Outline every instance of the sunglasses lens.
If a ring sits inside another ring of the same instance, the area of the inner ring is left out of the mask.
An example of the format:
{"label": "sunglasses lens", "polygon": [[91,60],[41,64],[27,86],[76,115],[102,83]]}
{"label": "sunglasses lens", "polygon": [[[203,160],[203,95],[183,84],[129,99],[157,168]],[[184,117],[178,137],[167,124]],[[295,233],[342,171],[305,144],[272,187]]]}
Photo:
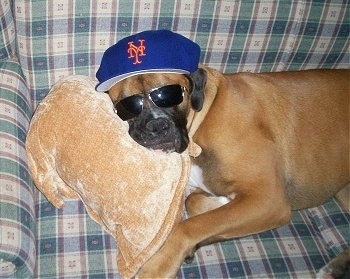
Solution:
{"label": "sunglasses lens", "polygon": [[123,121],[128,120],[140,114],[143,108],[143,101],[142,97],[137,95],[133,95],[122,100],[115,104],[115,109],[117,110],[117,114]]}
{"label": "sunglasses lens", "polygon": [[[151,98],[153,103],[159,107],[167,108],[175,106],[180,104],[183,100],[183,95],[184,89],[179,85],[166,85],[166,86],[153,90],[149,95]],[[141,113],[143,109],[143,97],[139,95],[134,95],[121,100],[115,104],[115,108],[119,117],[123,120],[128,120],[133,118]]]}
{"label": "sunglasses lens", "polygon": [[169,85],[162,87],[155,90],[150,93],[150,96],[153,102],[159,107],[169,108],[180,104],[183,100],[183,88],[179,85]]}

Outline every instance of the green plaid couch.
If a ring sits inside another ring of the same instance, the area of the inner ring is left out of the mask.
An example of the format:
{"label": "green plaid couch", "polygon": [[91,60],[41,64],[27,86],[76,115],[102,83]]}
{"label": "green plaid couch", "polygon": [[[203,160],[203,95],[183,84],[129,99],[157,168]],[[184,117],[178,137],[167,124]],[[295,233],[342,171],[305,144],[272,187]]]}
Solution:
{"label": "green plaid couch", "polygon": [[[167,0],[158,1],[144,0],[95,0],[0,0],[0,162],[0,278],[119,278],[116,262],[116,242],[88,217],[81,202],[69,199],[62,210],[55,209],[36,189],[29,176],[24,147],[27,129],[34,110],[53,84],[61,77],[76,74],[94,76],[105,49],[124,36],[147,29],[172,29],[199,43],[202,49],[201,62],[224,72],[300,70],[310,68],[349,68],[349,0],[320,1],[316,0],[257,1]],[[183,264],[177,278],[313,278],[318,269],[330,259],[349,246],[350,238],[349,228],[350,220],[349,214],[334,198],[320,207],[295,212],[291,223],[280,228],[243,238],[203,247],[196,254],[194,261],[190,264]]]}

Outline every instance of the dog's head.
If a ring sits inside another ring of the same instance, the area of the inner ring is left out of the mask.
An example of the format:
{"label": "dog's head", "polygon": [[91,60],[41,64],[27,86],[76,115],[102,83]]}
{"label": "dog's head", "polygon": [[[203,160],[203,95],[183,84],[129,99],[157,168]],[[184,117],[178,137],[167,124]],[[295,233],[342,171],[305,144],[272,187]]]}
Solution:
{"label": "dog's head", "polygon": [[128,121],[129,127],[129,134],[138,143],[148,148],[156,150],[161,150],[165,152],[176,152],[181,153],[186,149],[189,142],[188,134],[186,129],[187,117],[191,108],[197,111],[201,111],[204,100],[204,89],[206,81],[206,71],[200,68],[195,72],[190,75],[163,73],[142,74],[130,77],[115,84],[108,92],[113,102],[119,116],[124,120]]}

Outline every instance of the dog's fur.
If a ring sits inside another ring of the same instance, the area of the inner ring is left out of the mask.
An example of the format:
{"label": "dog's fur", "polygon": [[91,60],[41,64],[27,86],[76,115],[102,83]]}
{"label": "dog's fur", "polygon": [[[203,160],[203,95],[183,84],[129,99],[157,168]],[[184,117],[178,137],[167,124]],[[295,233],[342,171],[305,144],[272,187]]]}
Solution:
{"label": "dog's fur", "polygon": [[[320,205],[335,194],[349,182],[349,70],[317,70],[259,74],[244,73],[225,75],[208,67],[201,67],[198,71],[189,76],[174,74],[145,74],[128,78],[114,85],[109,92],[111,99],[115,102],[132,94],[148,91],[153,88],[169,84],[179,84],[189,89],[183,103],[174,108],[160,109],[147,100],[144,111],[137,117],[129,121],[130,127],[129,133],[138,142],[146,147],[181,152],[186,148],[188,141],[187,132],[202,149],[201,155],[193,160],[193,164],[198,165],[203,172],[204,183],[211,193],[198,189],[186,199],[186,207],[191,217],[176,226],[159,252],[155,254],[141,270],[140,277],[174,277],[185,258],[190,257],[198,246],[264,231],[275,228],[290,222],[291,210],[295,210]],[[223,205],[220,195],[228,198],[228,202]]]}

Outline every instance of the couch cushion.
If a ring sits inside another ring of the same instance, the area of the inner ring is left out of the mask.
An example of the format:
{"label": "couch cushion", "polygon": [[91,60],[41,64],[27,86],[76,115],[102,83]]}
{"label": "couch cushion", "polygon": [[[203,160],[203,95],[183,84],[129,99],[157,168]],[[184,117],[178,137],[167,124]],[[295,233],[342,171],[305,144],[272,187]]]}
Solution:
{"label": "couch cushion", "polygon": [[340,207],[334,198],[321,206],[293,212],[291,223],[280,228],[246,237],[202,247],[195,253],[195,260],[190,264],[183,264],[177,278],[183,278],[308,278],[315,278],[318,270],[330,260],[348,247],[350,243],[349,227],[350,223],[350,214]]}
{"label": "couch cushion", "polygon": [[[76,0],[72,1],[58,0],[14,0],[19,54],[35,107],[41,101],[55,82],[62,77],[78,73],[94,77],[104,50],[118,40],[132,33],[150,29],[171,29],[197,42],[202,47],[201,62],[225,72],[294,70],[323,67],[348,67],[349,54],[348,39],[347,4],[333,1],[201,1],[174,1],[170,0],[156,1],[116,1],[112,0],[96,1]],[[313,224],[313,219],[306,218],[307,214],[296,215],[296,223],[268,233],[239,240],[204,247],[200,249],[193,264],[183,265],[179,277],[210,277],[253,276],[257,268],[261,277],[277,272],[279,274],[310,274],[328,259],[329,255],[322,240],[318,238],[314,241],[313,236],[318,233]],[[71,200],[63,210],[56,210],[36,191],[36,210],[38,218],[38,261],[36,275],[41,278],[64,277],[89,277],[106,278],[119,277],[115,264],[115,242],[88,218],[80,202]],[[331,230],[330,238],[339,237],[334,243],[343,248],[349,240],[344,240],[344,231],[337,229],[349,224],[348,219]],[[289,246],[284,244],[288,239],[293,243]],[[280,257],[282,253],[287,255],[286,261]],[[306,233],[298,227],[307,227]],[[342,217],[343,213],[338,207],[337,211]],[[329,212],[321,210],[325,217]]]}
{"label": "couch cushion", "polygon": [[32,113],[31,108],[31,102],[27,88],[22,75],[20,65],[16,62],[8,61],[0,63],[0,79],[1,83],[0,92],[0,179],[0,250],[0,277],[19,278],[31,277],[34,269],[36,255],[35,250],[35,219],[33,189],[33,185],[28,171],[24,144],[27,130]]}
{"label": "couch cushion", "polygon": [[101,59],[104,50],[118,40],[133,33],[150,29],[171,29],[197,42],[202,47],[201,62],[225,72],[250,71],[275,71],[327,67],[348,67],[349,55],[349,40],[348,7],[346,2],[330,1],[201,1],[194,2],[188,1],[115,1],[111,0],[97,1],[74,0],[76,1],[14,0],[14,7],[21,62],[31,90],[38,102],[47,94],[48,90],[60,77],[75,74],[94,76]]}
{"label": "couch cushion", "polygon": [[[293,212],[292,223],[280,228],[247,237],[201,247],[196,253],[193,263],[182,265],[176,278],[243,278],[314,278],[318,270],[332,258],[349,246],[350,242],[350,237],[348,233],[350,221],[350,215],[342,209],[334,198],[321,206],[309,209]],[[45,278],[60,277],[69,278],[88,275],[94,278],[120,278],[115,262],[116,256],[115,242],[110,236],[103,232],[99,226],[87,217],[83,204],[74,200],[67,200],[67,205],[61,210],[57,210],[43,198],[37,207],[39,217],[38,224],[38,231],[40,235],[38,242],[39,255],[35,277]]]}
{"label": "couch cushion", "polygon": [[15,54],[15,26],[13,18],[10,3],[11,5],[11,2],[7,0],[0,0],[0,56],[0,62],[6,60]]}
{"label": "couch cushion", "polygon": [[119,275],[116,263],[116,245],[114,239],[102,230],[100,226],[89,218],[82,203],[76,200],[66,200],[66,203],[62,210],[58,210],[51,204],[39,193],[37,193],[40,198],[36,208],[38,218],[37,223],[38,238],[37,243],[38,255],[35,273],[35,278],[88,278],[119,278]]}

